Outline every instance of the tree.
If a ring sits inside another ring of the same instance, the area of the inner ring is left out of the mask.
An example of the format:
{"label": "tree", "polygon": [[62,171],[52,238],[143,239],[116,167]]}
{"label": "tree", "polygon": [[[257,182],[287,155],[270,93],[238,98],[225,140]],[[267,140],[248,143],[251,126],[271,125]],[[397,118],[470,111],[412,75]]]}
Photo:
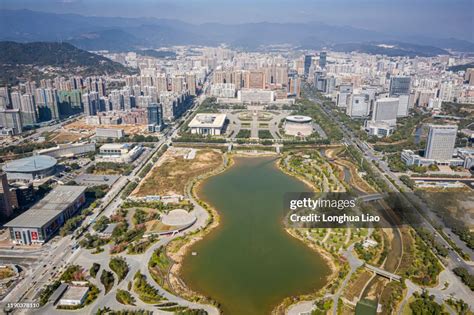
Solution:
{"label": "tree", "polygon": [[116,300],[120,303],[126,305],[135,305],[135,299],[129,292],[124,290],[118,289],[116,293]]}
{"label": "tree", "polygon": [[116,273],[118,278],[118,282],[119,282],[125,278],[129,271],[129,267],[127,263],[123,257],[113,257],[110,261],[109,265],[110,269]]}
{"label": "tree", "polygon": [[100,279],[101,282],[104,286],[105,290],[105,294],[107,294],[113,286],[114,284],[114,278],[113,273],[110,272],[106,270],[102,270],[102,273]]}
{"label": "tree", "polygon": [[100,264],[94,262],[89,271],[90,275],[94,278],[96,277],[97,273],[100,269]]}

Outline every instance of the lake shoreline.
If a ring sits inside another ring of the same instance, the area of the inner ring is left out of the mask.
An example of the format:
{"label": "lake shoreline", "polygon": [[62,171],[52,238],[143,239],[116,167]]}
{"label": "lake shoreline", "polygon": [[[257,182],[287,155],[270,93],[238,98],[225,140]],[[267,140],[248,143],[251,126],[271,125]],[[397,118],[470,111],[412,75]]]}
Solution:
{"label": "lake shoreline", "polygon": [[[224,155],[223,158],[227,157],[227,163],[217,170],[212,171],[198,179],[194,179],[191,185],[191,197],[205,209],[213,220],[200,229],[198,233],[183,236],[187,242],[181,246],[177,252],[169,254],[168,250],[173,241],[166,246],[166,250],[167,254],[174,262],[168,274],[168,279],[174,292],[178,295],[188,300],[213,305],[219,307],[219,303],[211,297],[207,297],[200,293],[194,291],[187,286],[182,279],[181,275],[181,271],[184,258],[189,252],[190,248],[196,243],[201,240],[207,235],[220,226],[220,216],[217,210],[211,205],[199,197],[199,191],[207,179],[226,171],[235,165],[234,158],[250,158],[270,156],[275,156],[274,167],[285,174],[294,178],[302,182],[314,192],[315,188],[310,182],[290,173],[279,165],[281,158],[277,158],[276,153],[268,152],[239,152],[229,156]],[[334,261],[334,257],[330,254],[318,246],[309,242],[290,229],[282,227],[286,233],[302,242],[320,256],[329,270],[329,275],[326,276],[325,283],[323,287],[307,294],[303,294],[296,296],[301,300],[305,300],[315,296],[325,289],[338,270]],[[286,300],[291,297],[287,297],[272,308],[272,314],[279,309],[284,312],[289,305],[286,305],[285,309],[280,309]]]}

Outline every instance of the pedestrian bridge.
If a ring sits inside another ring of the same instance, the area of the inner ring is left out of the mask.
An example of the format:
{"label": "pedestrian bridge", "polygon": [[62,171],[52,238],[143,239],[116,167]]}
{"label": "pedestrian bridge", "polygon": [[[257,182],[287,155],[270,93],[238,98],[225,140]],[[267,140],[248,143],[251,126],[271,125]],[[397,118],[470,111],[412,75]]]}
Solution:
{"label": "pedestrian bridge", "polygon": [[365,195],[358,198],[358,199],[362,201],[367,202],[375,201],[383,199],[386,196],[382,194],[371,194],[369,195]]}
{"label": "pedestrian bridge", "polygon": [[394,274],[380,268],[373,266],[369,264],[365,264],[365,267],[378,275],[382,276],[390,280],[391,281],[395,280],[401,282],[401,276]]}

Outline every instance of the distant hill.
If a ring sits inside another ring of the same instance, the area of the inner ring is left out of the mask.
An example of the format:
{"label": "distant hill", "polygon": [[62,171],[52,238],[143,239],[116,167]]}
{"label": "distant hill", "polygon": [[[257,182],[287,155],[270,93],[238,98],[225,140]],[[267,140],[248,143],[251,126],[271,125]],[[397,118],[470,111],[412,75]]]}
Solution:
{"label": "distant hill", "polygon": [[161,58],[166,59],[164,58],[171,59],[175,59],[176,57],[176,53],[172,51],[159,51],[151,49],[147,49],[143,50],[138,50],[135,52],[143,56],[147,56],[157,58]]}
{"label": "distant hill", "polygon": [[425,55],[431,55],[435,50],[430,48],[431,52],[423,52],[424,48],[413,48],[401,47],[391,50],[369,47],[373,42],[394,42],[474,53],[474,43],[453,38],[435,38],[416,36],[403,36],[347,26],[336,26],[318,22],[302,23],[279,23],[269,22],[230,24],[215,23],[193,24],[171,19],[82,16],[75,14],[59,14],[22,10],[0,10],[0,40],[10,40],[23,42],[40,41],[58,41],[71,43],[77,47],[88,50],[132,51],[140,49],[150,49],[173,45],[217,45],[224,43],[236,48],[254,50],[270,45],[287,44],[302,48],[317,49],[334,45],[355,43],[369,45],[361,48],[370,53],[383,52],[385,51],[391,55],[413,55],[419,52]]}
{"label": "distant hill", "polygon": [[123,73],[131,73],[131,70],[120,64],[98,55],[79,49],[68,43],[41,42],[23,43],[5,41],[0,43],[0,84],[14,84],[20,79],[37,79],[49,75],[75,74],[80,75],[99,75]]}
{"label": "distant hill", "polygon": [[353,51],[370,54],[381,54],[389,56],[402,56],[413,57],[417,56],[426,57],[441,55],[449,55],[450,53],[446,50],[431,46],[396,42],[389,42],[385,43],[379,42],[381,43],[357,43],[337,44],[330,47],[335,51],[348,52],[353,52]]}

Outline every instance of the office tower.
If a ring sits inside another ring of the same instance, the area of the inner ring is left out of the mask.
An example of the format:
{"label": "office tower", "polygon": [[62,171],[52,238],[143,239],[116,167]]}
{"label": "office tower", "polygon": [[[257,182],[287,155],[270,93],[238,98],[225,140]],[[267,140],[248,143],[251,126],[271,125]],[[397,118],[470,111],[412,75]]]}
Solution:
{"label": "office tower", "polygon": [[37,120],[36,113],[36,107],[35,103],[34,96],[30,94],[23,94],[21,97],[21,110],[22,120],[24,125],[32,125],[36,124]]}
{"label": "office tower", "polygon": [[354,94],[350,99],[349,104],[347,107],[346,114],[350,116],[351,117],[364,117],[368,116],[370,109],[369,95],[367,94]]}
{"label": "office tower", "polygon": [[315,86],[317,90],[327,94],[328,93],[332,92],[335,86],[335,80],[333,77],[319,76],[318,76],[316,81],[315,82]]}
{"label": "office tower", "polygon": [[425,153],[425,157],[429,159],[433,159],[439,161],[444,161],[452,159],[456,138],[458,126],[454,125],[435,125],[431,124],[429,127],[429,131]]}
{"label": "office tower", "polygon": [[389,126],[396,126],[396,121],[398,110],[398,105],[399,101],[398,98],[383,98],[376,100],[372,115],[372,121],[377,122],[385,122],[389,124]]}
{"label": "office tower", "polygon": [[326,66],[327,53],[325,52],[320,52],[319,63],[319,65],[323,70]]}
{"label": "office tower", "polygon": [[295,97],[299,98],[301,93],[301,79],[297,76],[296,75],[289,78],[288,87],[288,93],[292,95],[295,95]]}
{"label": "office tower", "polygon": [[86,93],[82,96],[84,108],[84,112],[86,116],[91,116],[96,115],[100,108],[100,104],[99,93],[97,92],[89,92],[91,93]]}
{"label": "office tower", "polygon": [[[350,102],[350,98],[349,98],[353,91],[353,89],[352,85],[348,84],[343,84],[339,86],[339,90],[336,97],[336,106],[340,108],[346,108]],[[318,82],[320,80],[319,76],[318,78]]]}
{"label": "office tower", "polygon": [[23,130],[22,131],[23,125],[21,115],[19,109],[6,109],[1,111],[0,112],[0,126],[1,126],[6,129],[12,129],[13,134],[20,134]]}
{"label": "office tower", "polygon": [[390,79],[389,94],[390,97],[395,96],[404,95],[408,95],[410,94],[410,90],[411,78],[407,76],[395,76]]}
{"label": "office tower", "polygon": [[304,75],[308,76],[307,75],[309,74],[309,70],[312,64],[312,56],[310,55],[305,55],[304,60]]}
{"label": "office tower", "polygon": [[152,132],[160,131],[162,127],[163,123],[163,116],[162,105],[157,103],[153,103],[148,105],[147,110],[147,118],[148,130]]}
{"label": "office tower", "polygon": [[408,116],[409,100],[409,95],[400,95],[398,98],[399,102],[397,114],[397,117],[404,117]]}
{"label": "office tower", "polygon": [[10,202],[10,198],[9,196],[10,192],[6,174],[4,172],[0,171],[0,213],[3,218],[7,218],[11,216],[13,212],[12,206],[11,206]]}

